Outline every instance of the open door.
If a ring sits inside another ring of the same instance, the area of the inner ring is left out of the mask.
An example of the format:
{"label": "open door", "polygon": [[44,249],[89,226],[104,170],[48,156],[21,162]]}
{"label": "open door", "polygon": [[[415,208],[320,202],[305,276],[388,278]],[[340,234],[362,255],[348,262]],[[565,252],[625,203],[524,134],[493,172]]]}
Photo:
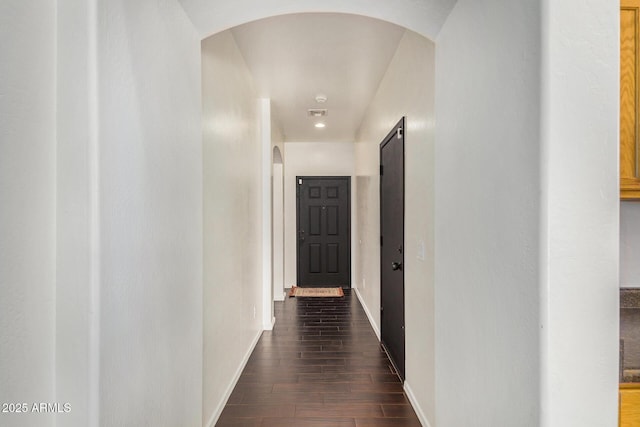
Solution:
{"label": "open door", "polygon": [[403,117],[382,142],[380,146],[380,198],[381,288],[381,342],[400,376],[404,381],[405,373],[405,339],[404,266],[404,126],[405,119]]}

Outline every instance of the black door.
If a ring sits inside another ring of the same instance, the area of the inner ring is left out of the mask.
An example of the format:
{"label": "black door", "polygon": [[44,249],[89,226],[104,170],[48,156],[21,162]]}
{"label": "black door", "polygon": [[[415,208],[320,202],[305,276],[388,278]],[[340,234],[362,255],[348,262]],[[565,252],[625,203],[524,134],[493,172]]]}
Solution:
{"label": "black door", "polygon": [[351,280],[350,263],[350,177],[297,177],[297,220],[298,240],[297,263],[297,286],[308,286],[323,287],[340,286],[349,289]]}
{"label": "black door", "polygon": [[405,370],[404,271],[404,121],[403,117],[382,142],[380,146],[380,198],[381,216],[380,220],[381,234],[381,341],[400,377],[404,380]]}

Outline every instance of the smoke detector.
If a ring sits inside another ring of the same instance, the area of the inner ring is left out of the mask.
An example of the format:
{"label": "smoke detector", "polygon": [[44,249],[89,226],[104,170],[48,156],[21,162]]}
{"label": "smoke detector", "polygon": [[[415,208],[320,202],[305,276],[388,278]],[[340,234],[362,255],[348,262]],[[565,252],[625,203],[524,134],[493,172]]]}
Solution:
{"label": "smoke detector", "polygon": [[327,116],[328,112],[328,110],[326,109],[308,109],[308,116],[313,117],[322,117]]}
{"label": "smoke detector", "polygon": [[327,99],[326,95],[322,94],[318,94],[315,98],[316,102],[319,103],[324,103],[328,100]]}

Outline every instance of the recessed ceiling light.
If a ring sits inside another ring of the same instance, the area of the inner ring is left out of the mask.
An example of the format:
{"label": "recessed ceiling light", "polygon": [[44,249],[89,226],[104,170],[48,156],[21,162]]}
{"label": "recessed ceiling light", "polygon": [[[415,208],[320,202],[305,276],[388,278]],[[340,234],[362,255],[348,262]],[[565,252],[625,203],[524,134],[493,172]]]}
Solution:
{"label": "recessed ceiling light", "polygon": [[316,102],[319,103],[323,103],[327,101],[327,99],[326,95],[322,94],[318,94],[315,98]]}
{"label": "recessed ceiling light", "polygon": [[317,128],[324,128],[326,125],[325,124],[320,122],[321,123],[316,123],[315,126]]}

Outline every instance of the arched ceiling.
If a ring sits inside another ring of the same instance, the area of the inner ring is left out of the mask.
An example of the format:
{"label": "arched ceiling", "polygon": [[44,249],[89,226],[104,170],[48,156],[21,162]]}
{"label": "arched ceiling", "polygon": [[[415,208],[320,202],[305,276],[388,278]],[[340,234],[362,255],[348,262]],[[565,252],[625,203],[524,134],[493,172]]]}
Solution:
{"label": "arched ceiling", "polygon": [[[353,141],[369,104],[373,98],[407,28],[433,40],[457,0],[327,0],[323,2],[306,0],[179,0],[203,38],[226,30],[230,30],[253,77],[258,96],[271,99],[275,117],[287,142],[302,142],[309,141],[338,142]],[[328,116],[318,121],[308,116],[307,109],[327,108]],[[325,104],[316,103],[315,96],[322,93],[328,98]],[[326,128],[318,129],[313,126],[319,121],[325,122]]]}
{"label": "arched ceiling", "polygon": [[[252,22],[230,30],[243,57],[252,75],[258,97],[271,99],[274,115],[287,142],[353,142],[367,108],[374,96],[402,37],[406,29],[387,22],[355,15],[315,13],[278,16]],[[325,117],[308,116],[308,109],[322,109],[328,111]],[[326,96],[326,101],[321,103],[316,101],[317,94]],[[326,124],[324,128],[315,128],[316,123]]]}
{"label": "arched ceiling", "polygon": [[216,33],[251,21],[274,16],[296,13],[319,12],[356,14],[387,21],[409,29],[430,39],[434,40],[447,17],[457,0],[290,0],[179,0],[188,15],[198,30],[201,37],[205,38]]}

